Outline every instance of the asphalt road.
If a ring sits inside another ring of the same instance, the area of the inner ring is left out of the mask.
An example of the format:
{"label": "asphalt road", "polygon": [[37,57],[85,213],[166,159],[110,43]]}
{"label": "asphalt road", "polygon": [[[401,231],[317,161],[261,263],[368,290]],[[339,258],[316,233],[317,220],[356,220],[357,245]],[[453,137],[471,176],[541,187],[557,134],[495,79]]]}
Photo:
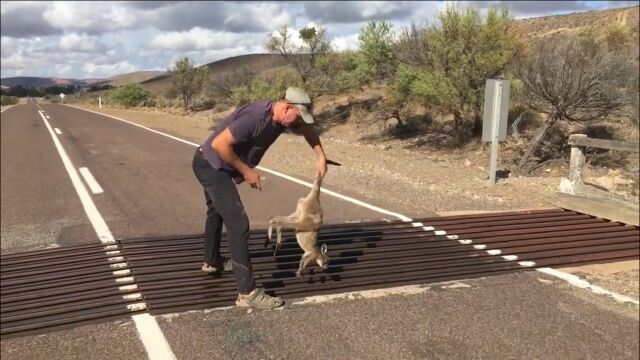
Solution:
{"label": "asphalt road", "polygon": [[[431,285],[429,290],[421,294],[288,307],[281,311],[247,313],[238,309],[193,312],[159,317],[158,323],[178,359],[443,359],[520,358],[549,359],[636,359],[638,355],[638,308],[571,287],[562,281],[534,272],[467,281],[457,286]],[[57,137],[75,168],[87,167],[105,192],[90,196],[115,238],[123,238],[202,233],[205,209],[202,191],[190,168],[194,147],[111,118],[61,105],[40,105],[51,127],[59,130]],[[36,104],[13,106],[1,114],[1,240],[3,254],[53,246],[99,242]],[[126,320],[1,341],[1,359],[146,359],[146,354],[133,321]],[[291,213],[297,199],[308,192],[308,188],[266,173],[263,192],[239,186],[253,228],[264,228],[269,216]],[[390,217],[343,200],[323,195],[322,202],[328,223],[381,219]]]}
{"label": "asphalt road", "polygon": [[[85,166],[105,192],[91,196],[115,239],[202,233],[206,210],[202,188],[193,174],[191,162],[196,147],[114,119],[66,106],[53,104],[40,106],[52,128],[61,130],[57,136],[76,170]],[[1,176],[3,253],[46,247],[54,244],[65,245],[98,242],[98,238],[89,222],[50,135],[39,113],[38,104],[18,105],[2,113],[2,172]],[[266,173],[262,191],[258,191],[245,184],[238,186],[253,228],[266,228],[269,216],[290,214],[294,210],[297,199],[307,194],[309,188]],[[330,196],[322,196],[322,204],[325,211],[325,223],[390,218],[388,216]]]}

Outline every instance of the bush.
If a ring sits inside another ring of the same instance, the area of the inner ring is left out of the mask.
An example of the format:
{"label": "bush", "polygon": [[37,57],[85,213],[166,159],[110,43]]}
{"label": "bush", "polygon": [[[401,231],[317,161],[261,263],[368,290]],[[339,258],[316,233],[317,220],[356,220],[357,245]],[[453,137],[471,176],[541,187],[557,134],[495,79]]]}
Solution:
{"label": "bush", "polygon": [[393,36],[391,32],[392,25],[388,22],[384,21],[370,21],[358,36],[360,52],[356,59],[357,67],[360,74],[359,77],[367,81],[376,80],[381,80],[391,77],[395,71],[396,65],[393,48]]}
{"label": "bush", "polygon": [[[329,77],[324,74],[319,74],[309,78],[305,84],[299,73],[294,69],[290,67],[284,67],[271,76],[266,78],[254,78],[249,84],[235,87],[232,89],[231,94],[228,98],[233,105],[247,104],[259,100],[268,99],[274,101],[279,100],[285,94],[287,87],[298,87],[305,88],[311,97],[313,97],[325,92],[333,87],[333,82]],[[220,103],[227,103],[226,99],[222,99]]]}
{"label": "bush", "polygon": [[9,105],[14,105],[18,103],[19,101],[19,99],[17,97],[13,96],[9,96],[1,95],[0,100],[1,98],[1,104],[2,106]]}
{"label": "bush", "polygon": [[115,102],[125,107],[131,107],[136,106],[144,101],[149,97],[149,93],[143,89],[141,85],[137,83],[128,83],[123,86],[117,89],[113,95],[112,98]]}
{"label": "bush", "polygon": [[500,12],[491,8],[486,16],[482,17],[477,9],[462,10],[450,6],[438,15],[440,24],[423,28],[413,27],[403,33],[396,45],[397,55],[403,63],[409,64],[400,67],[391,87],[397,99],[409,98],[418,102],[427,107],[436,107],[444,112],[453,114],[459,140],[464,142],[471,133],[479,134],[482,127],[481,113],[486,79],[496,78],[504,73],[507,65],[516,53],[519,45],[518,39],[509,34],[508,28],[511,21],[507,11]]}
{"label": "bush", "polygon": [[207,97],[198,97],[193,100],[189,106],[189,110],[196,112],[199,111],[203,111],[211,109],[215,107],[216,103],[216,102],[213,98]]}
{"label": "bush", "polygon": [[282,82],[278,83],[276,80],[275,86],[264,79],[258,78],[253,80],[249,86],[241,86],[233,89],[231,99],[234,105],[247,104],[259,100],[269,99],[274,101],[280,99],[286,90],[286,87],[291,86]]}

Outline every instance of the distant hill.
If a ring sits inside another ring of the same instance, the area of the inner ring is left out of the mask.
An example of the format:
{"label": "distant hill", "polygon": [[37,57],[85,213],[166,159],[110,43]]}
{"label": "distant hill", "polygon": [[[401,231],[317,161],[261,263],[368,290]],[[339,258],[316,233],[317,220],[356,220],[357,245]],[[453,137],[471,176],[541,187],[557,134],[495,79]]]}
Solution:
{"label": "distant hill", "polygon": [[0,81],[0,85],[11,87],[15,87],[21,85],[27,87],[38,87],[61,86],[76,85],[81,86],[86,85],[92,83],[85,80],[66,79],[58,78],[36,77],[11,77],[7,78],[2,78]]}
{"label": "distant hill", "polygon": [[134,82],[141,83],[154,78],[164,76],[168,74],[166,71],[139,71],[115,76],[108,79],[108,83],[114,86],[118,86],[130,82]]}
{"label": "distant hill", "polygon": [[42,77],[17,77],[1,78],[1,85],[5,87],[15,87],[20,85],[26,87],[39,87],[62,86],[74,85],[85,86],[95,84],[109,84],[116,87],[124,84],[128,82],[141,82],[160,76],[167,74],[165,71],[139,71],[130,73],[118,75],[108,79],[93,78],[87,79],[69,79]]}
{"label": "distant hill", "polygon": [[[287,65],[284,59],[281,55],[269,54],[248,54],[228,58],[202,65],[209,67],[209,75],[213,78],[218,74],[245,67],[249,68],[257,73],[259,73]],[[171,73],[166,73],[152,79],[141,82],[142,86],[147,90],[153,94],[164,94],[169,88],[171,84]]]}

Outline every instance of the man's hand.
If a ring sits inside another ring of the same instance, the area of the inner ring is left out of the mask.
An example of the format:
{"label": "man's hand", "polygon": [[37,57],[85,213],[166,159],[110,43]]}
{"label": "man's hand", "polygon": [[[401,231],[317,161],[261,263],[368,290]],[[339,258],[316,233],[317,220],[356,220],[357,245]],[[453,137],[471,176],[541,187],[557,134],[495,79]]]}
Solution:
{"label": "man's hand", "polygon": [[319,157],[319,158],[317,162],[316,169],[315,177],[317,177],[319,175],[322,177],[324,177],[327,171],[327,165],[326,158],[323,156]]}
{"label": "man's hand", "polygon": [[261,191],[261,177],[259,173],[252,169],[248,169],[243,175],[245,180],[252,187],[250,188],[255,188]]}

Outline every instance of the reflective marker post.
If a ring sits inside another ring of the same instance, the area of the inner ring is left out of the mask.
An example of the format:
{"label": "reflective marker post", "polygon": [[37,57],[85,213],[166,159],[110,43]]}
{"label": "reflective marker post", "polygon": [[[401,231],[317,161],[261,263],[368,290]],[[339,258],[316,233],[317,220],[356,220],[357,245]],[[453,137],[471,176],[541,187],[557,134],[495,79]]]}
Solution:
{"label": "reflective marker post", "polygon": [[487,142],[491,141],[491,154],[489,176],[489,184],[493,186],[496,182],[496,173],[499,141],[504,140],[506,136],[507,123],[509,100],[509,80],[498,80],[488,79],[485,88],[482,141]]}

